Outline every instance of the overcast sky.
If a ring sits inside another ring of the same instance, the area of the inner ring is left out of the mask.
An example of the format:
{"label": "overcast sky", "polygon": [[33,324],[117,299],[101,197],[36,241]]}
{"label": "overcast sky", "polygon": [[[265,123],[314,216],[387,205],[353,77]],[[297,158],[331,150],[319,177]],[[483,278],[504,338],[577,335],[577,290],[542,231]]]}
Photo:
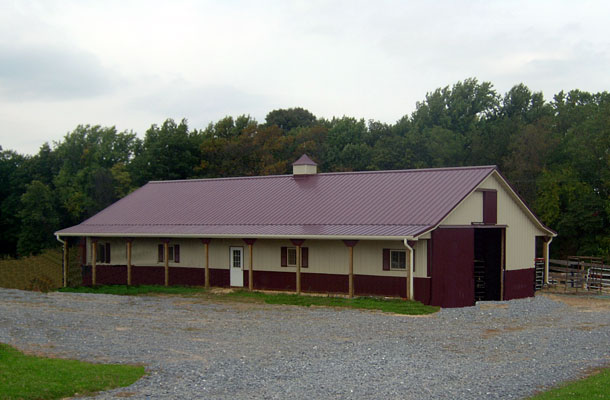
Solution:
{"label": "overcast sky", "polygon": [[172,1],[0,0],[0,146],[23,153],[35,154],[43,143],[57,141],[79,124],[116,126],[119,131],[132,130],[142,137],[150,124],[163,122],[167,118],[188,119],[190,128],[200,128],[227,115],[249,114],[261,122],[273,108],[305,107],[319,117],[350,116],[392,123],[415,109],[415,103],[424,99],[426,93],[471,77],[490,82],[502,94],[520,81],[549,99],[560,90],[579,89],[594,92],[610,90],[610,1],[353,1]]}

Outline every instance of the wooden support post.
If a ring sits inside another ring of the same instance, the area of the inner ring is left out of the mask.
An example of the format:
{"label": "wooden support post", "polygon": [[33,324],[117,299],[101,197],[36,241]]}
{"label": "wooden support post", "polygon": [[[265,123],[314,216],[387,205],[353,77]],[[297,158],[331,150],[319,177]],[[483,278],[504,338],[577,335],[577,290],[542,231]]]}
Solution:
{"label": "wooden support post", "polygon": [[205,267],[205,287],[208,288],[210,287],[210,279],[209,260],[209,243],[205,243],[205,262],[206,260]]}
{"label": "wooden support post", "polygon": [[500,293],[500,301],[504,300],[504,286],[505,266],[505,262],[506,250],[505,252],[506,244],[506,227],[501,230],[501,244],[500,267],[500,284],[501,288]]}
{"label": "wooden support post", "polygon": [[92,238],[91,243],[92,248],[91,255],[92,276],[92,286],[96,286],[96,268],[97,248],[97,240],[93,239]]}
{"label": "wooden support post", "polygon": [[249,280],[248,279],[249,290],[252,291],[253,289],[253,244],[248,244],[249,252],[249,272],[248,276]]}
{"label": "wooden support post", "polygon": [[291,239],[291,242],[296,248],[296,294],[301,294],[301,270],[302,264],[301,247],[305,240],[303,239]]}
{"label": "wooden support post", "polygon": [[164,284],[165,286],[169,286],[169,240],[164,240],[164,270],[165,268]]}
{"label": "wooden support post", "polygon": [[210,239],[207,238],[201,239],[201,240],[204,245],[205,251],[205,279],[204,284],[206,289],[210,288],[210,280],[209,259],[209,247]]}
{"label": "wooden support post", "polygon": [[549,268],[548,257],[549,259],[547,241],[550,240],[546,237],[542,246],[542,250],[544,262],[544,274],[543,285],[548,285],[549,281],[548,275],[549,271]]}
{"label": "wooden support post", "polygon": [[133,239],[127,239],[126,246],[127,244],[127,285],[132,285],[132,245]]}
{"label": "wooden support post", "polygon": [[301,246],[297,244],[296,249],[296,255],[297,259],[296,268],[296,290],[297,294],[301,295]]}
{"label": "wooden support post", "polygon": [[350,246],[349,249],[349,297],[353,299],[354,293],[353,272],[353,246]]}
{"label": "wooden support post", "polygon": [[251,292],[254,288],[253,281],[253,245],[256,240],[257,239],[243,239],[244,242],[248,245],[249,253],[249,258],[248,279],[248,288]]}
{"label": "wooden support post", "polygon": [[359,242],[356,240],[344,240],[344,244],[349,248],[349,259],[348,282],[348,294],[351,299],[354,295],[354,289],[353,256],[353,247]]}
{"label": "wooden support post", "polygon": [[67,280],[69,261],[69,241],[67,238],[64,242],[63,261],[63,288],[67,287]]}

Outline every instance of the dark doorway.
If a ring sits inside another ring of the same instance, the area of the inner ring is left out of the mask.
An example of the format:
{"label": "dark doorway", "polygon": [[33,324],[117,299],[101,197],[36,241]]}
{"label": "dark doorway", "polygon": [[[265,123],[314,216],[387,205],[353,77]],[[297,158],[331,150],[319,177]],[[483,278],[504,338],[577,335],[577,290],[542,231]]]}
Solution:
{"label": "dark doorway", "polygon": [[475,230],[474,241],[474,289],[475,301],[501,300],[501,289],[502,241],[502,228],[480,228]]}

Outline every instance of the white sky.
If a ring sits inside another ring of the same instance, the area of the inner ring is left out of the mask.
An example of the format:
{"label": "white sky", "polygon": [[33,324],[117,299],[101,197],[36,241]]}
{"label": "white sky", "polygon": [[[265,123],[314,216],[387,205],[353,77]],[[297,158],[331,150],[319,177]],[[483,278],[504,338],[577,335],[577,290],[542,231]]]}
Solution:
{"label": "white sky", "polygon": [[304,107],[319,117],[350,116],[392,123],[415,110],[415,103],[424,99],[426,93],[471,77],[491,82],[501,95],[520,82],[550,98],[561,90],[579,89],[592,92],[610,90],[610,1],[598,1],[423,1],[280,1],[176,1],[0,0],[0,146],[23,153],[35,154],[43,143],[57,141],[79,124],[116,126],[119,131],[132,130],[142,136],[152,123],[160,124],[167,118],[188,119],[190,128],[200,128],[227,115],[249,114],[262,122],[269,111],[279,108]]}

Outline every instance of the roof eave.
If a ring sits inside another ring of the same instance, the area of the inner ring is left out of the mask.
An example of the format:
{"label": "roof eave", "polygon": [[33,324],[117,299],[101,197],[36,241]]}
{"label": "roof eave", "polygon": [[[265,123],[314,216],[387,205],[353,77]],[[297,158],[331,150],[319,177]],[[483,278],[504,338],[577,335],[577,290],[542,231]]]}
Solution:
{"label": "roof eave", "polygon": [[192,239],[209,238],[228,239],[232,238],[247,239],[293,239],[297,238],[301,239],[318,240],[405,240],[417,240],[419,234],[415,235],[388,236],[358,235],[278,235],[226,234],[184,234],[142,233],[105,233],[83,232],[73,232],[63,233],[59,231],[54,234],[60,237],[94,237],[145,238],[184,238]]}

